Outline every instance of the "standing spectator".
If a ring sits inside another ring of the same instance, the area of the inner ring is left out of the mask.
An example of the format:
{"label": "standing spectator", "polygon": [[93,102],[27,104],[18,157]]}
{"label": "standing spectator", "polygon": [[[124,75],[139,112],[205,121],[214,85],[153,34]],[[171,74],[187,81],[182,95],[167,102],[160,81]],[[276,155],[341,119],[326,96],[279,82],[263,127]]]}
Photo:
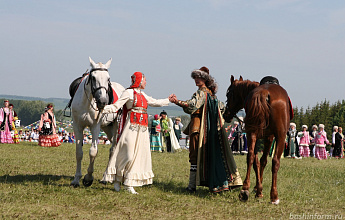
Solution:
{"label": "standing spectator", "polygon": [[335,137],[338,132],[338,126],[333,126],[332,141],[332,143],[329,154],[330,158],[334,157],[333,156],[334,146],[335,148],[336,137]]}
{"label": "standing spectator", "polygon": [[10,102],[9,107],[12,113],[12,126],[13,138],[13,142],[17,144],[19,143],[19,137],[18,132],[15,125],[15,121],[19,119],[18,118],[17,114],[13,109],[14,105],[13,107],[13,103],[12,105]]}
{"label": "standing spectator", "polygon": [[[314,139],[316,135],[318,129],[317,125],[313,125],[312,127],[312,131],[310,133],[310,140]],[[310,153],[312,157],[315,157],[315,143],[311,142],[310,149]]]}
{"label": "standing spectator", "polygon": [[61,143],[57,134],[56,133],[56,124],[55,117],[53,111],[53,106],[52,104],[48,104],[45,110],[45,111],[46,112],[41,115],[41,119],[39,125],[38,131],[40,131],[39,139],[39,143],[38,145],[45,147],[57,147],[61,145]]}
{"label": "standing spectator", "polygon": [[4,100],[4,108],[3,106],[0,110],[0,143],[5,143],[12,144],[13,142],[13,140],[11,136],[12,124],[12,112],[10,108],[9,107],[9,102],[8,100]]}
{"label": "standing spectator", "polygon": [[161,121],[161,126],[162,140],[163,148],[166,149],[167,152],[171,152],[181,148],[178,141],[175,135],[173,123],[171,119],[171,118],[168,117],[166,112],[163,110],[160,114],[161,118],[160,123]]}
{"label": "standing spectator", "polygon": [[163,110],[160,114],[161,119],[160,121],[161,127],[162,141],[163,147],[167,152],[171,152],[171,144],[170,135],[171,131],[169,127],[169,123],[167,115],[167,113]]}
{"label": "standing spectator", "polygon": [[154,114],[154,118],[152,121],[151,131],[150,142],[150,147],[151,151],[157,151],[162,152],[162,145],[160,133],[161,134],[160,118],[158,114],[156,114],[155,116]]}
{"label": "standing spectator", "polygon": [[177,118],[179,117],[175,118],[174,130],[175,134],[176,137],[178,141],[181,140],[182,136],[182,132],[183,124],[181,122],[181,118]]}
{"label": "standing spectator", "polygon": [[334,141],[332,137],[332,141],[334,144],[333,157],[335,157],[337,159],[341,158],[342,155],[341,154],[343,147],[344,141],[344,137],[342,133],[342,129],[340,126],[337,130],[337,131],[334,135]]}
{"label": "standing spectator", "polygon": [[183,108],[183,111],[191,115],[191,123],[188,125],[190,138],[189,153],[190,171],[189,184],[187,188],[188,192],[195,192],[197,185],[207,186],[211,192],[216,193],[228,190],[233,187],[237,187],[242,185],[242,181],[240,176],[226,136],[222,116],[224,109],[224,103],[220,102],[215,94],[218,86],[214,79],[209,73],[208,67],[202,67],[199,69],[192,71],[191,75],[198,89],[193,95],[191,99],[186,101],[178,100],[175,95],[169,98],[170,101]]}
{"label": "standing spectator", "polygon": [[[236,122],[238,121],[234,122],[234,126],[231,132],[231,136],[233,139],[232,143],[231,148],[234,154],[244,154],[248,153],[247,150],[247,142],[245,134],[243,131],[243,123],[241,122]],[[238,119],[243,120],[242,116]]]}
{"label": "standing spectator", "polygon": [[140,72],[135,72],[132,76],[132,85],[124,91],[118,101],[111,105],[106,105],[103,112],[106,113],[110,113],[117,112],[122,106],[124,109],[124,127],[115,148],[115,142],[113,142],[113,146],[114,150],[110,156],[108,165],[101,181],[104,182],[111,182],[115,181],[114,187],[116,191],[120,191],[120,185],[122,182],[125,186],[126,190],[133,194],[138,194],[133,187],[152,184],[154,175],[152,169],[152,165],[148,127],[148,121],[147,106],[155,107],[166,106],[169,104],[169,99],[155,99],[145,94],[142,90],[144,90],[146,86],[146,77]]}
{"label": "standing spectator", "polygon": [[302,125],[302,131],[298,133],[298,137],[300,137],[299,146],[300,155],[303,157],[309,157],[310,153],[310,147],[309,149],[310,139],[309,132],[307,131],[308,127],[307,125]]}
{"label": "standing spectator", "polygon": [[342,127],[339,127],[339,133],[342,137],[343,141],[341,143],[341,158],[344,158],[344,145],[345,139]]}
{"label": "standing spectator", "polygon": [[329,141],[328,141],[326,132],[324,130],[324,126],[323,124],[319,124],[319,130],[316,134],[314,139],[311,141],[315,143],[315,157],[320,160],[325,159],[327,159],[326,144],[329,144]]}
{"label": "standing spectator", "polygon": [[287,135],[287,145],[288,145],[284,152],[284,157],[297,159],[301,159],[300,154],[299,156],[299,151],[297,141],[297,137],[296,124],[294,123],[290,123],[290,127],[288,132]]}

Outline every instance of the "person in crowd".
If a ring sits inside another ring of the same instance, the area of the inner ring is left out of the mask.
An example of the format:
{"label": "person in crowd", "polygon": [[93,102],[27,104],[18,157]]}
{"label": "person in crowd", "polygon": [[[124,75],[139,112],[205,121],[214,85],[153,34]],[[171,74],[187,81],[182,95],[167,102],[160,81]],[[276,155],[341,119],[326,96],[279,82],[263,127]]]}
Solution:
{"label": "person in crowd", "polygon": [[287,135],[287,147],[284,152],[284,157],[297,159],[301,159],[303,157],[300,157],[299,152],[297,141],[297,137],[296,124],[292,122],[291,124],[290,122],[290,127],[288,132]]}
{"label": "person in crowd", "polygon": [[10,144],[14,143],[11,135],[12,125],[12,120],[13,115],[11,110],[9,107],[9,102],[8,100],[4,100],[4,105],[1,109],[0,107],[0,143],[6,143]]}
{"label": "person in crowd", "polygon": [[242,182],[226,135],[225,127],[223,123],[222,115],[225,109],[225,105],[216,98],[217,84],[214,79],[209,73],[208,67],[202,67],[191,72],[191,75],[198,89],[193,95],[191,99],[186,101],[177,100],[176,94],[170,97],[170,101],[183,108],[184,112],[191,115],[191,120],[189,126],[188,135],[190,135],[189,150],[190,174],[187,191],[195,193],[197,185],[209,187],[211,192],[216,193],[228,190],[234,187],[241,186]]}
{"label": "person in crowd", "polygon": [[83,144],[88,144],[88,139],[87,134],[83,134]]}
{"label": "person in crowd", "polygon": [[63,136],[61,131],[58,131],[58,135],[59,139],[58,139],[61,144],[63,141]]}
{"label": "person in crowd", "polygon": [[20,142],[25,140],[25,132],[22,131],[24,130],[19,130],[18,134],[19,140]]}
{"label": "person in crowd", "polygon": [[299,145],[299,151],[301,156],[304,157],[309,157],[310,153],[310,147],[309,149],[310,139],[309,132],[307,131],[308,127],[307,125],[302,125],[302,131],[300,132],[298,132],[298,137],[300,138]]}
{"label": "person in crowd", "polygon": [[182,139],[182,131],[183,125],[181,121],[181,118],[177,117],[176,119],[175,117],[174,129],[175,135],[178,141]]}
{"label": "person in crowd", "polygon": [[149,135],[148,128],[148,121],[147,106],[157,107],[166,106],[169,104],[169,99],[155,99],[147,95],[143,91],[146,86],[146,77],[140,72],[136,72],[131,76],[132,82],[130,87],[124,91],[119,99],[113,104],[105,106],[103,113],[112,113],[117,112],[123,106],[123,118],[119,128],[122,132],[117,143],[113,142],[113,150],[111,153],[107,167],[102,179],[101,182],[114,182],[115,191],[120,191],[121,183],[124,185],[126,190],[133,194],[138,194],[133,187],[135,187],[152,184],[154,175],[152,170],[152,166]]}
{"label": "person in crowd", "polygon": [[157,113],[155,116],[154,114],[154,118],[152,121],[151,130],[150,143],[150,147],[151,151],[155,151],[162,152],[162,149],[161,134],[160,117]]}
{"label": "person in crowd", "polygon": [[[236,121],[235,123],[234,121],[234,126],[232,130],[231,128],[231,139],[233,140],[231,146],[231,148],[234,154],[244,154],[248,153],[247,150],[247,142],[245,134],[243,131],[243,123],[238,121]],[[242,120],[243,122],[243,117],[239,117],[241,121]]]}
{"label": "person in crowd", "polygon": [[329,141],[328,141],[326,132],[324,130],[324,126],[323,124],[319,124],[319,130],[316,134],[314,140],[313,138],[312,142],[315,143],[315,156],[318,160],[327,159],[326,144],[329,144]]}
{"label": "person in crowd", "polygon": [[345,139],[342,127],[339,127],[338,131],[341,136],[342,136],[341,149],[341,158],[344,158],[344,145]]}
{"label": "person in crowd", "polygon": [[[312,131],[310,131],[310,140],[314,139],[316,135],[318,129],[317,125],[313,125],[312,127]],[[311,142],[310,143],[310,151],[311,157],[315,157],[315,143]]]}
{"label": "person in crowd", "polygon": [[332,140],[332,144],[330,148],[329,155],[331,159],[333,156],[334,149],[336,140],[336,135],[338,132],[338,126],[333,126]]}
{"label": "person in crowd", "polygon": [[173,152],[181,148],[177,139],[174,131],[174,125],[171,119],[171,118],[168,117],[167,112],[163,110],[160,114],[161,120],[160,118],[161,129],[162,141],[163,149],[166,149],[166,152]]}
{"label": "person in crowd", "polygon": [[68,143],[75,143],[75,139],[74,134],[73,132],[70,132],[68,136]]}
{"label": "person in crowd", "polygon": [[38,142],[39,140],[39,132],[38,134],[37,129],[33,128],[32,128],[30,136],[30,141],[33,142]]}
{"label": "person in crowd", "polygon": [[333,135],[332,139],[332,143],[334,147],[333,153],[333,157],[335,157],[337,159],[341,158],[342,154],[341,154],[343,147],[344,141],[344,137],[342,133],[342,128],[340,127],[334,126],[334,132],[336,129],[336,133]]}
{"label": "person in crowd", "polygon": [[16,112],[17,111],[14,111],[13,107],[14,107],[12,103],[11,104],[10,102],[9,107],[12,113],[12,128],[13,136],[12,138],[14,143],[18,144],[20,140],[18,133],[18,132],[15,125],[15,121],[18,120],[18,116]]}
{"label": "person in crowd", "polygon": [[229,142],[230,140],[232,152],[235,154],[237,154],[237,152],[234,152],[234,148],[233,148],[232,144],[235,138],[235,135],[237,128],[239,124],[239,122],[238,121],[234,121],[233,125],[234,126],[230,125],[226,128],[226,132],[227,130],[230,131],[228,138]]}
{"label": "person in crowd", "polygon": [[29,131],[25,131],[25,141],[31,141],[31,133]]}
{"label": "person in crowd", "polygon": [[56,133],[56,123],[55,116],[53,110],[53,105],[49,103],[45,109],[45,111],[41,116],[40,122],[39,124],[38,131],[40,132],[38,145],[40,146],[47,147],[57,147],[61,145],[61,143],[59,139],[59,137]]}

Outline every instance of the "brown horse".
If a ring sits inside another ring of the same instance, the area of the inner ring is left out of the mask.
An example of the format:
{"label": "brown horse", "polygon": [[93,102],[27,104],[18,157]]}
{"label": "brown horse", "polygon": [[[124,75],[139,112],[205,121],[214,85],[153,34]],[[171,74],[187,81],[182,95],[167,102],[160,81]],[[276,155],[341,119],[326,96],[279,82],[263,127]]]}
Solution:
{"label": "brown horse", "polygon": [[[274,137],[276,141],[276,150],[272,160],[272,183],[270,196],[272,204],[279,204],[277,188],[277,173],[280,166],[280,158],[284,150],[286,135],[289,127],[289,123],[293,116],[291,103],[287,93],[282,87],[276,84],[265,84],[261,85],[257,82],[245,80],[241,77],[237,81],[231,75],[231,84],[227,92],[227,103],[224,118],[229,123],[241,108],[245,108],[246,116],[244,122],[247,135],[248,148],[247,163],[247,174],[241,191],[239,197],[241,201],[247,201],[249,197],[250,179],[250,173],[252,164],[256,175],[256,185],[254,189],[256,192],[256,197],[263,198],[262,189],[263,172],[267,163],[267,159]],[[264,139],[264,149],[260,162],[255,147],[257,139]]]}

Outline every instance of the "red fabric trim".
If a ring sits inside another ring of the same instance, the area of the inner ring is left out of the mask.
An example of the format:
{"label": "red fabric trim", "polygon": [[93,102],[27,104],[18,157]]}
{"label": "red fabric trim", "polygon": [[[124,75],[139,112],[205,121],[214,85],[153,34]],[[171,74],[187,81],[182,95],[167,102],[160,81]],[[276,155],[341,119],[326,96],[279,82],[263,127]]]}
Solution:
{"label": "red fabric trim", "polygon": [[115,90],[112,88],[113,96],[113,100],[112,104],[113,104],[118,100],[118,96]]}

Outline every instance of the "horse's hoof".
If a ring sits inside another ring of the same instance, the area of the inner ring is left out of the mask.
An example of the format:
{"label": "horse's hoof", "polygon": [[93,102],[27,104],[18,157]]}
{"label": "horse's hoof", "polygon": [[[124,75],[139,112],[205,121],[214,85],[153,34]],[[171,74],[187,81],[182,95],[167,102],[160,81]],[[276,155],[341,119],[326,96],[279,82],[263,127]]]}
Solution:
{"label": "horse's hoof", "polygon": [[85,175],[82,181],[83,185],[86,187],[88,187],[92,185],[93,181],[93,176],[90,180],[86,180],[86,175]]}
{"label": "horse's hoof", "polygon": [[249,191],[247,190],[241,190],[240,195],[239,193],[239,197],[240,201],[244,202],[248,201],[249,197]]}
{"label": "horse's hoof", "polygon": [[280,201],[278,198],[276,201],[271,201],[271,204],[278,205]]}
{"label": "horse's hoof", "polygon": [[69,185],[75,188],[81,187],[80,186],[80,184],[79,183],[75,184],[77,183],[72,183]]}
{"label": "horse's hoof", "polygon": [[259,194],[261,195],[255,195],[255,198],[263,198],[264,197],[263,194]]}

